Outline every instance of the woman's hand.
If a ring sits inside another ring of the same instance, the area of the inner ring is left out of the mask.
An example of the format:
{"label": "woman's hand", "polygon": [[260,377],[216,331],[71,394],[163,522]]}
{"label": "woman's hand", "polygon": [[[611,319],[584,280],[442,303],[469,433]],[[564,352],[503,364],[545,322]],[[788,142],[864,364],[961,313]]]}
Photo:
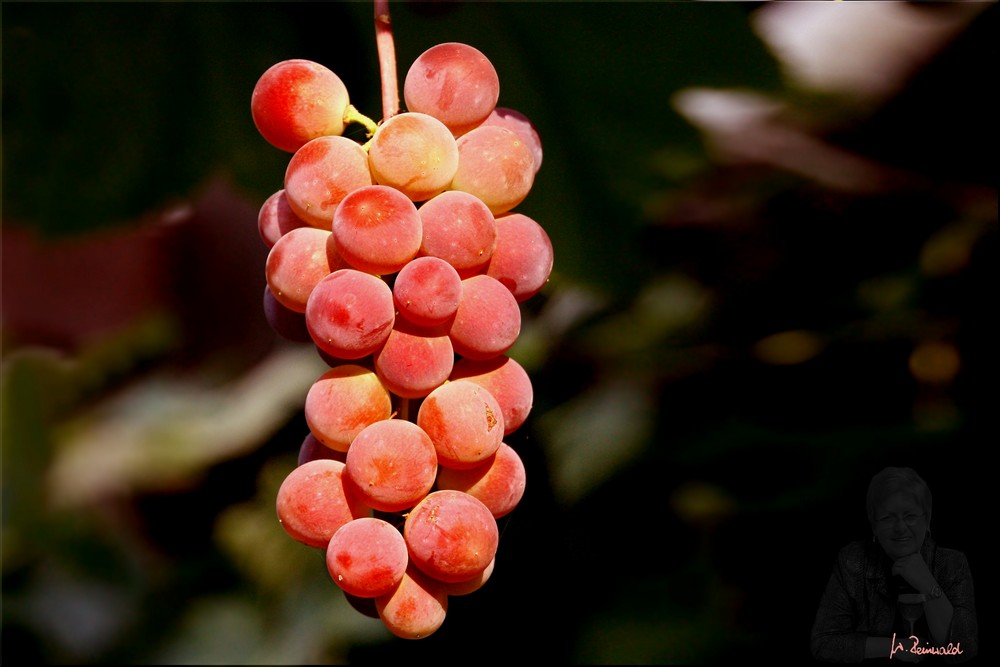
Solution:
{"label": "woman's hand", "polygon": [[913,553],[898,559],[893,563],[892,574],[902,576],[913,588],[922,593],[926,593],[932,590],[936,582],[929,568],[919,553]]}

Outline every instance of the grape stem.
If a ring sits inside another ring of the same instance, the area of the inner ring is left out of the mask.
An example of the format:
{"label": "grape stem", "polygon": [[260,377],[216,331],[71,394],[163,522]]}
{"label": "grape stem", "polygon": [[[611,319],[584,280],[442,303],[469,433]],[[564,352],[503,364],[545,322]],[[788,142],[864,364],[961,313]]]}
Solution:
{"label": "grape stem", "polygon": [[367,137],[371,138],[377,128],[377,123],[373,120],[359,111],[353,104],[349,104],[346,108],[343,118],[344,124],[358,123],[366,127]]}
{"label": "grape stem", "polygon": [[376,41],[380,70],[383,111],[383,121],[399,113],[399,99],[394,42],[389,11],[389,0],[374,0],[374,6]]}

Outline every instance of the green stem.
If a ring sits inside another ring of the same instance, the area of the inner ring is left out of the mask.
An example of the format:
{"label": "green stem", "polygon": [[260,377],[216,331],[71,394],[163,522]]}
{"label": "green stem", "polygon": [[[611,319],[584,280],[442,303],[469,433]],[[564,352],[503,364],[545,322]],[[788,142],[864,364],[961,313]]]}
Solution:
{"label": "green stem", "polygon": [[345,110],[343,120],[345,124],[356,123],[363,125],[366,129],[368,138],[372,137],[378,126],[376,122],[367,116],[361,113],[353,104],[349,104]]}

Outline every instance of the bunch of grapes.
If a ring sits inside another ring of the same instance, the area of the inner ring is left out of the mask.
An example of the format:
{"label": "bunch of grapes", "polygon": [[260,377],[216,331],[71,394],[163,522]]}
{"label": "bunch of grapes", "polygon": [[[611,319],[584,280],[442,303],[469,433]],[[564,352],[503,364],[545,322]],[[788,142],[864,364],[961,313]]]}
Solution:
{"label": "bunch of grapes", "polygon": [[[270,248],[266,263],[265,313],[273,329],[286,339],[313,344],[330,367],[310,388],[303,408],[309,431],[300,449],[299,464],[285,479],[276,496],[277,515],[286,532],[301,543],[325,551],[328,572],[356,610],[381,620],[395,636],[420,639],[436,631],[444,621],[449,597],[477,591],[492,574],[499,540],[498,519],[510,513],[523,497],[526,475],[522,459],[504,440],[524,423],[533,403],[532,384],[524,368],[507,354],[521,331],[520,304],[539,292],[552,271],[554,248],[538,222],[513,210],[528,194],[542,160],[541,142],[531,122],[519,111],[498,107],[499,81],[493,65],[479,50],[461,43],[443,43],[426,50],[409,68],[403,86],[406,109],[375,123],[355,110],[340,77],[318,63],[300,59],[278,62],[261,76],[252,94],[252,117],[264,139],[291,154],[282,188],[266,200],[258,217],[260,236]],[[343,136],[351,122],[367,128],[366,144]]]}

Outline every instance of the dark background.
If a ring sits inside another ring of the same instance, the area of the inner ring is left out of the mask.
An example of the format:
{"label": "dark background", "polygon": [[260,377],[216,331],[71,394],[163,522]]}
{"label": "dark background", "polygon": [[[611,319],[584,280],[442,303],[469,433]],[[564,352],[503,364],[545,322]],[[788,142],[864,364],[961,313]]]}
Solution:
{"label": "dark background", "polygon": [[[64,663],[362,663],[407,660],[513,662],[530,656],[562,663],[705,663],[744,660],[809,661],[809,628],[837,550],[852,539],[871,539],[863,501],[870,476],[888,464],[914,467],[934,491],[933,535],[939,544],[965,551],[977,584],[981,655],[993,654],[992,456],[996,441],[996,261],[995,6],[970,15],[954,38],[928,52],[881,98],[811,89],[792,80],[755,26],[762,3],[392,3],[400,83],[414,57],[439,41],[467,41],[488,55],[501,77],[501,102],[533,119],[545,145],[543,166],[521,211],[542,223],[554,243],[557,263],[548,287],[524,306],[525,328],[513,354],[530,372],[536,393],[531,418],[509,441],[525,459],[529,486],[519,509],[503,520],[496,572],[484,589],[450,602],[448,618],[436,635],[414,643],[397,639],[344,603],[316,553],[289,540],[273,516],[273,496],[306,433],[301,400],[323,361],[272,334],[261,313],[265,248],[254,227],[261,202],[279,187],[288,157],[260,139],[249,116],[249,92],[264,69],[284,58],[311,58],[339,73],[359,110],[377,119],[382,110],[370,3],[3,3],[3,658]],[[727,138],[705,134],[678,112],[674,94],[691,87],[753,91],[785,104],[777,118]],[[886,177],[869,181],[820,160],[831,148]],[[947,20],[954,7],[903,3],[904,10]],[[804,140],[802,151],[766,142],[775,128]]]}

